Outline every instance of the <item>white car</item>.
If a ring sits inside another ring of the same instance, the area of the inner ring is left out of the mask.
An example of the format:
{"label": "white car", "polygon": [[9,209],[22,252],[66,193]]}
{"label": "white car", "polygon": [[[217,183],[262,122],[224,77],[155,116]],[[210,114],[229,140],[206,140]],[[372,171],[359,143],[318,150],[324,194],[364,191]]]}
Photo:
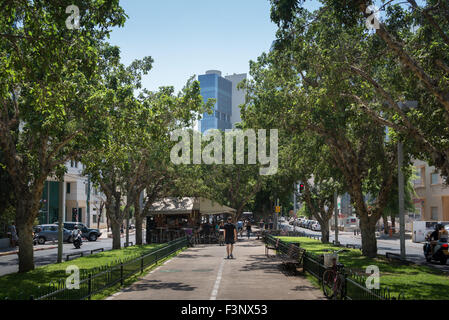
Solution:
{"label": "white car", "polygon": [[314,231],[321,231],[321,227],[319,223],[313,223],[311,229]]}

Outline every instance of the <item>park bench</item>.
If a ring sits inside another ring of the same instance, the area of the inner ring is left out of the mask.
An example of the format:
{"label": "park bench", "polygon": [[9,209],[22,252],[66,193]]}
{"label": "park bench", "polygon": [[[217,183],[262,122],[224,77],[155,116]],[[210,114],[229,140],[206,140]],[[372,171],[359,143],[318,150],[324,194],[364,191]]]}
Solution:
{"label": "park bench", "polygon": [[282,264],[284,269],[295,274],[299,267],[303,266],[303,260],[306,250],[300,247],[298,242],[298,244],[290,243],[287,250],[287,244],[283,244],[281,249],[284,249],[277,252],[279,252],[278,256],[282,259]]}
{"label": "park bench", "polygon": [[277,251],[278,249],[280,239],[278,238],[276,241],[276,243],[271,245],[267,242],[265,244],[265,253],[268,258],[269,255],[269,251],[270,249],[273,250]]}

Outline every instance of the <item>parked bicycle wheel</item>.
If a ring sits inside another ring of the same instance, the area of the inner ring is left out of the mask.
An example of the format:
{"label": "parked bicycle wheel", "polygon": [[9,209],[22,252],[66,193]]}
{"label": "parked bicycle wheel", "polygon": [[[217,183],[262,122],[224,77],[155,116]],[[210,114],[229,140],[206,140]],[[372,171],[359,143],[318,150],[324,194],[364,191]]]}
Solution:
{"label": "parked bicycle wheel", "polygon": [[326,297],[330,299],[332,298],[334,293],[333,291],[333,287],[335,275],[335,271],[331,270],[327,270],[323,273],[322,280],[322,285],[323,293]]}
{"label": "parked bicycle wheel", "polygon": [[344,278],[342,274],[337,273],[333,270],[326,270],[323,275],[322,279],[323,293],[328,299],[340,300],[344,299]]}
{"label": "parked bicycle wheel", "polygon": [[333,299],[338,300],[343,300],[345,296],[344,295],[345,290],[344,285],[345,285],[344,276],[338,272],[336,280],[334,284],[334,294]]}

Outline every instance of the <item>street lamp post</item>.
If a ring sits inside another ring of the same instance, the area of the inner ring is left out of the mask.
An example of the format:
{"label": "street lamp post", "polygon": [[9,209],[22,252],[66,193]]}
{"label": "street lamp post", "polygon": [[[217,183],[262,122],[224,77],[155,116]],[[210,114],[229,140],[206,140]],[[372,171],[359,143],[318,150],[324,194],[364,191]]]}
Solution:
{"label": "street lamp post", "polygon": [[337,203],[338,197],[338,195],[336,191],[334,193],[334,212],[335,230],[335,243],[338,244],[338,209]]}
{"label": "street lamp post", "polygon": [[90,174],[88,175],[87,184],[87,196],[86,207],[87,223],[87,227],[90,228],[90,195],[91,191]]}

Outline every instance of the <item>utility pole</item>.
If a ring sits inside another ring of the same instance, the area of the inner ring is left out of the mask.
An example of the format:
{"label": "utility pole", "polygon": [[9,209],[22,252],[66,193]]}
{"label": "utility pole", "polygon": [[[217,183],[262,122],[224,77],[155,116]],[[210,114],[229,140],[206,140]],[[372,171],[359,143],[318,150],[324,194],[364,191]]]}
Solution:
{"label": "utility pole", "polygon": [[338,243],[338,208],[337,204],[338,198],[337,192],[335,190],[334,195],[334,212],[335,230],[335,243]]}
{"label": "utility pole", "polygon": [[401,258],[405,258],[405,228],[404,205],[404,178],[402,170],[403,158],[403,146],[402,142],[398,142],[398,178],[399,200],[399,207],[400,229],[400,252]]}
{"label": "utility pole", "polygon": [[[403,144],[400,140],[398,143],[398,185],[399,207],[400,229],[400,252],[401,258],[405,259],[406,255],[405,240],[405,229],[404,196],[404,178],[402,170],[403,160],[404,157],[403,152]],[[418,103],[417,101],[407,101],[404,103],[400,103],[398,104],[401,109],[408,108],[408,109],[412,108],[416,108]]]}
{"label": "utility pole", "polygon": [[90,192],[91,194],[90,185],[90,174],[88,175],[87,186],[87,198],[86,211],[87,219],[87,227],[90,228]]}
{"label": "utility pole", "polygon": [[[278,230],[278,215],[277,210],[275,210],[274,229],[277,230]],[[277,206],[279,206],[279,198],[277,198],[276,205]]]}
{"label": "utility pole", "polygon": [[129,207],[127,211],[126,222],[126,246],[128,246],[129,240],[129,209],[130,211]]}
{"label": "utility pole", "polygon": [[296,217],[297,209],[296,193],[297,189],[297,185],[295,182],[294,186],[293,201],[293,208],[295,217]]}
{"label": "utility pole", "polygon": [[63,228],[65,220],[65,209],[66,203],[65,198],[66,194],[65,189],[65,183],[64,178],[60,181],[59,190],[59,205],[58,232],[58,248],[57,263],[61,263],[62,262],[63,250]]}

